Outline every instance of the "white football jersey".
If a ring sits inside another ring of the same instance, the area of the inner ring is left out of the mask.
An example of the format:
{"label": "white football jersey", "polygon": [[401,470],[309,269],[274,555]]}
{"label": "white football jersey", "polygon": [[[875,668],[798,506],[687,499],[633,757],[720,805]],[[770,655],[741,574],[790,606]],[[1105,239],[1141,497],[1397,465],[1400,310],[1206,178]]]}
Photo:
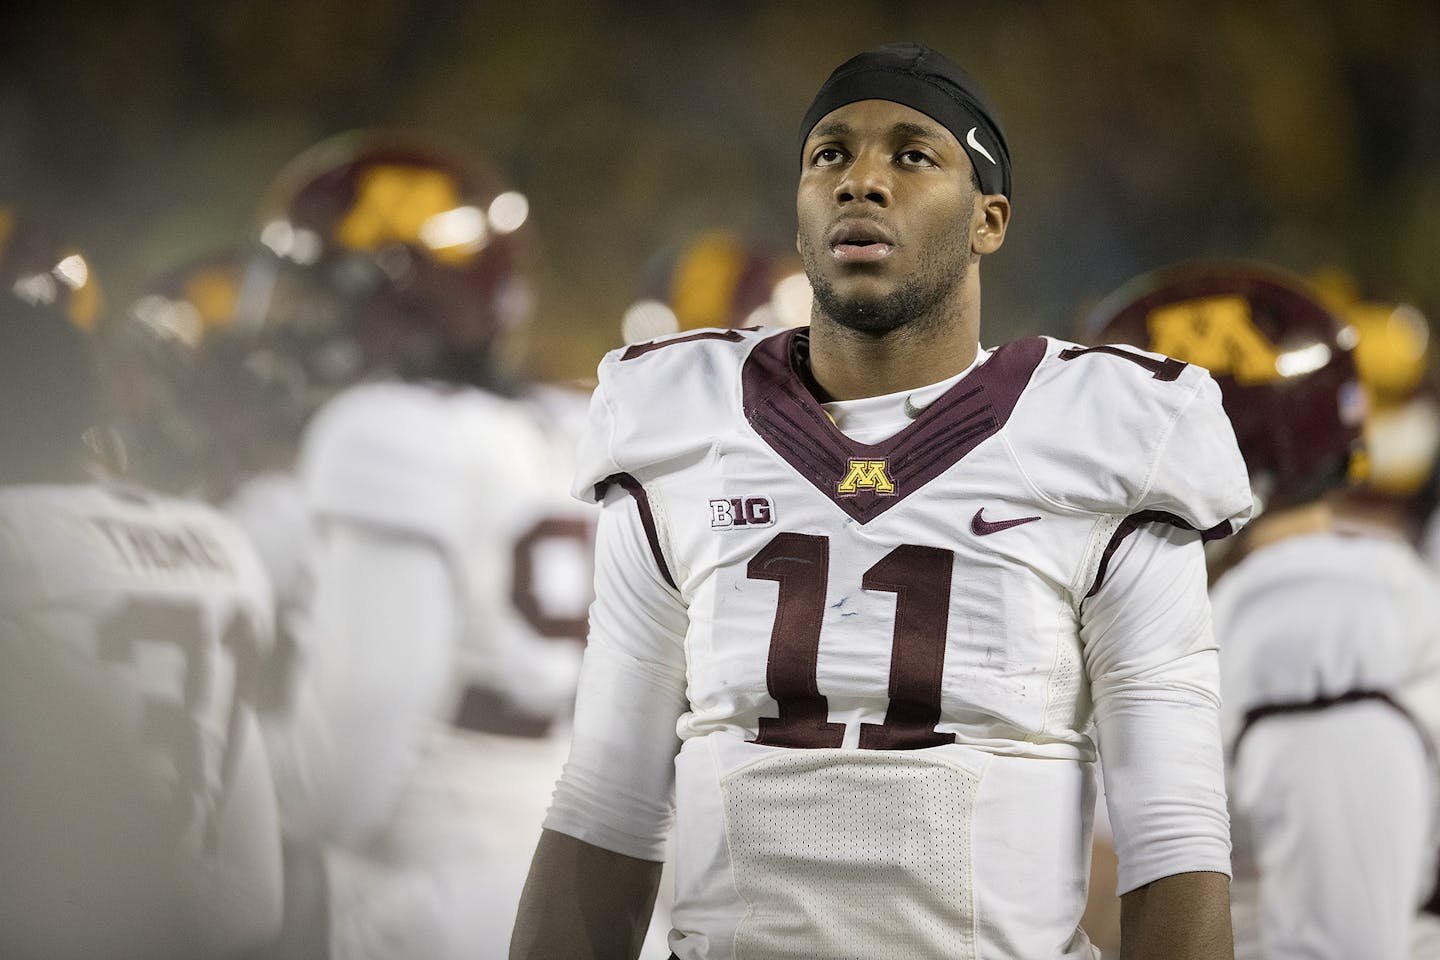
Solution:
{"label": "white football jersey", "polygon": [[243,533],[207,506],[97,484],[0,487],[0,636],[7,675],[5,788],[0,814],[6,836],[0,870],[6,877],[0,952],[7,956],[235,956],[256,949],[278,934],[281,918],[281,872],[275,796],[250,697],[272,642],[272,603],[266,576]]}
{"label": "white football jersey", "polygon": [[[429,544],[444,557],[450,573],[457,635],[444,686],[414,772],[394,777],[393,817],[369,852],[396,865],[389,878],[362,876],[374,866],[339,868],[353,880],[350,898],[359,904],[381,885],[418,872],[434,893],[428,911],[449,927],[447,945],[425,947],[432,956],[504,957],[519,895],[555,780],[563,763],[592,587],[594,510],[568,496],[574,465],[574,426],[562,415],[567,406],[583,414],[583,404],[506,398],[478,390],[428,384],[383,383],[361,386],[341,394],[320,412],[307,434],[301,469],[306,495],[322,537],[327,526],[344,522]],[[366,907],[395,915],[397,925],[422,926],[430,922],[411,907]],[[423,941],[425,932],[406,931],[410,943]]]}
{"label": "white football jersey", "polygon": [[1317,942],[1337,956],[1402,958],[1409,954],[1413,913],[1435,886],[1436,813],[1440,800],[1432,770],[1436,730],[1429,727],[1440,668],[1440,585],[1408,544],[1378,535],[1325,532],[1289,537],[1250,554],[1222,577],[1213,590],[1215,629],[1222,646],[1222,689],[1236,849],[1236,950],[1266,957],[1308,956]]}
{"label": "white football jersey", "polygon": [[308,514],[298,478],[290,473],[266,473],[246,479],[223,506],[223,511],[243,529],[254,545],[271,581],[277,609],[282,619],[292,611],[302,611],[308,607],[312,577],[310,565],[313,550]]}
{"label": "white football jersey", "polygon": [[[680,624],[669,633],[646,626],[668,618],[646,607],[632,620],[602,625],[608,592],[640,577],[600,558],[599,594],[569,766],[547,826],[630,855],[655,857],[669,798],[640,795],[645,759],[610,755],[629,781],[606,778],[598,755],[645,722],[664,728],[664,710],[638,704],[626,678],[654,678],[652,701],[675,702],[681,744],[674,766],[678,844],[673,949],[682,960],[804,956],[923,957],[1092,957],[1078,922],[1085,899],[1095,751],[1091,719],[1151,682],[1175,684],[1175,703],[1194,695],[1195,720],[1175,719],[1176,745],[1194,732],[1207,833],[1203,855],[1177,858],[1153,845],[1129,859],[1129,888],[1184,869],[1228,870],[1210,638],[1198,534],[1182,535],[1191,573],[1134,602],[1174,620],[1133,637],[1122,613],[1091,615],[1086,602],[1103,603],[1107,565],[1141,539],[1130,535],[1152,521],[1220,537],[1242,524],[1252,503],[1244,468],[1215,386],[1202,369],[1139,351],[1083,348],[1037,337],[998,348],[885,441],[863,444],[839,432],[792,366],[795,332],[710,331],[631,347],[605,358],[582,451],[576,494],[592,499],[626,489],[640,506],[639,558],[674,595]],[[1112,789],[1121,834],[1122,814],[1144,805]]]}

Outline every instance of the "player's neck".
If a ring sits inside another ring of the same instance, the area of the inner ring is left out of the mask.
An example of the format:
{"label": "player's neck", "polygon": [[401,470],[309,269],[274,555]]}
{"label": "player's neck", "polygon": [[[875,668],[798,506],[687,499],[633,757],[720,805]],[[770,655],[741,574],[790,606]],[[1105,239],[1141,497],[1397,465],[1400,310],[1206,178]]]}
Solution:
{"label": "player's neck", "polygon": [[1335,527],[1335,514],[1329,502],[1320,500],[1294,507],[1264,513],[1247,528],[1244,546],[1247,552],[1255,552],[1269,545],[1295,537],[1327,532]]}
{"label": "player's neck", "polygon": [[811,376],[829,400],[847,400],[886,395],[930,385],[960,374],[971,366],[978,352],[979,309],[976,302],[973,310],[959,310],[931,323],[908,325],[880,336],[856,332],[819,315],[813,318],[810,330],[809,357]]}

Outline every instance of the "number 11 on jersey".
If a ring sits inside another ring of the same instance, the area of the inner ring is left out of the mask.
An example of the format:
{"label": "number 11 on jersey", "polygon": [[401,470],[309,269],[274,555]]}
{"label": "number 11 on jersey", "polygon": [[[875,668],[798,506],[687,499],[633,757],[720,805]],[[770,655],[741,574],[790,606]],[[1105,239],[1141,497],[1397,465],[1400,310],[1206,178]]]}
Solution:
{"label": "number 11 on jersey", "polygon": [[[859,585],[866,590],[896,593],[896,612],[892,636],[888,710],[882,724],[862,723],[858,747],[865,749],[916,749],[955,742],[953,733],[938,733],[934,728],[939,719],[954,553],[940,548],[901,544],[865,572]],[[775,581],[779,588],[767,664],[767,689],[779,706],[779,717],[761,718],[756,743],[795,748],[841,747],[845,725],[828,721],[828,700],[818,689],[817,668],[829,575],[829,541],[827,537],[784,532],[773,537],[746,566],[749,579]]]}

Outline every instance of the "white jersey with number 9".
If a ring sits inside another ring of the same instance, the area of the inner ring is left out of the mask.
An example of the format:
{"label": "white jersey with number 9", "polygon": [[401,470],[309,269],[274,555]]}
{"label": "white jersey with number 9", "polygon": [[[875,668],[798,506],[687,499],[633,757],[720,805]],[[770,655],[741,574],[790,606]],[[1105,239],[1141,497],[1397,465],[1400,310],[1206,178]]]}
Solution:
{"label": "white jersey with number 9", "polygon": [[[504,956],[515,908],[549,797],[564,759],[591,592],[593,510],[568,497],[574,442],[565,432],[566,405],[435,384],[376,383],[353,388],[326,405],[308,430],[299,471],[320,542],[317,608],[351,605],[355,586],[336,586],[349,569],[394,569],[396,561],[442,570],[444,612],[417,605],[414,589],[369,603],[377,616],[404,626],[403,636],[376,630],[372,618],[321,615],[322,669],[345,669],[352,687],[325,707],[341,751],[362,746],[355,724],[375,724],[383,712],[388,748],[339,759],[341,768],[371,767],[352,782],[369,784],[367,817],[350,817],[341,842],[363,860],[350,869],[331,865],[332,910],[365,919],[365,931],[337,914],[335,941],[372,940],[336,948],[348,956],[383,953],[376,931],[427,956]],[[350,560],[336,560],[341,542],[362,544]],[[359,660],[398,661],[400,668],[383,672]],[[421,729],[412,705],[426,703],[429,722]],[[355,694],[355,682],[374,688],[365,697]],[[568,406],[583,416],[583,398]]]}

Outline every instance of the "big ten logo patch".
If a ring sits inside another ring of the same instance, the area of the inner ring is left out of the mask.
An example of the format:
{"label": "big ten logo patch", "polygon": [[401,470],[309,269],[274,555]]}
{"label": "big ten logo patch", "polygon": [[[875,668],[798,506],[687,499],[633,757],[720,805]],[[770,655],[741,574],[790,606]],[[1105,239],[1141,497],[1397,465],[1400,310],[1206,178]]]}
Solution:
{"label": "big ten logo patch", "polygon": [[772,503],[768,497],[760,496],[720,499],[711,499],[709,503],[712,529],[726,529],[742,527],[762,527],[774,525],[775,519],[775,511]]}
{"label": "big ten logo patch", "polygon": [[873,460],[850,459],[846,473],[837,486],[837,493],[842,496],[853,496],[863,490],[869,490],[880,495],[895,495],[895,486],[888,473],[888,460]]}

